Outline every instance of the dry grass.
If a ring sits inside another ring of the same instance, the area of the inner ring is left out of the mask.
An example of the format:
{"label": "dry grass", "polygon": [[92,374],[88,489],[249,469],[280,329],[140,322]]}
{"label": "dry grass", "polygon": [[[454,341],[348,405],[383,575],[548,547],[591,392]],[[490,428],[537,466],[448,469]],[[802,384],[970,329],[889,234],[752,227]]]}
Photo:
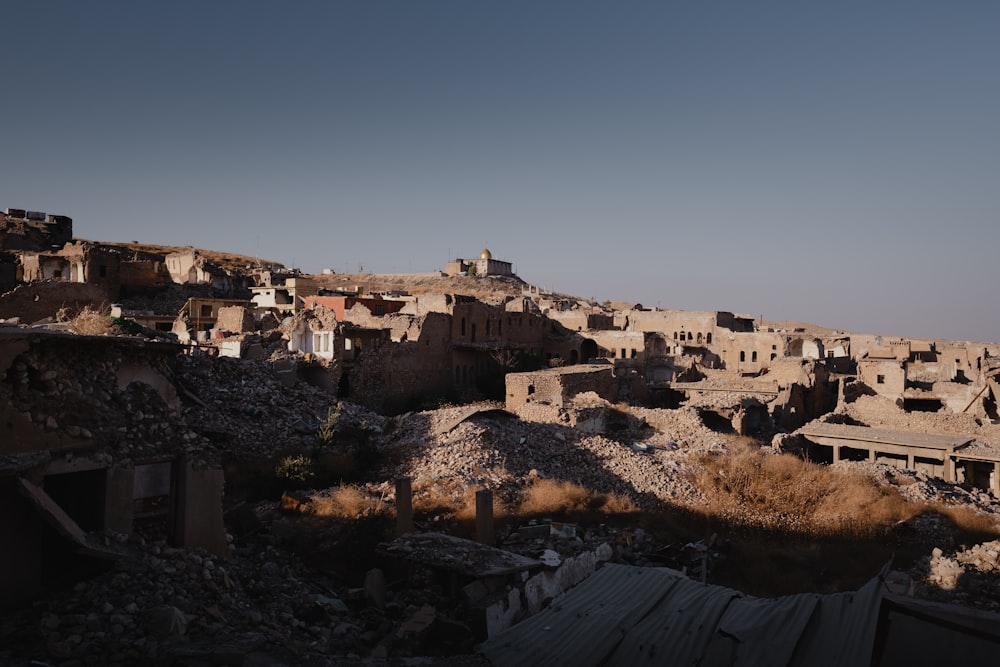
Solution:
{"label": "dry grass", "polygon": [[85,306],[77,315],[70,320],[70,327],[73,332],[84,335],[114,335],[120,333],[119,329],[108,315],[100,311],[91,309],[89,306]]}
{"label": "dry grass", "polygon": [[307,511],[314,515],[326,518],[352,519],[379,514],[383,514],[389,512],[386,504],[382,498],[373,496],[360,487],[353,485],[345,485],[336,488],[327,490],[310,496]]}
{"label": "dry grass", "polygon": [[894,488],[882,486],[861,472],[835,470],[788,455],[768,455],[750,446],[741,446],[725,456],[704,456],[693,479],[709,501],[708,513],[740,525],[768,530],[823,536],[841,536],[864,537],[880,534],[893,525],[926,510],[924,506],[906,501]]}
{"label": "dry grass", "polygon": [[926,508],[931,511],[935,511],[949,518],[958,528],[966,533],[980,536],[986,539],[994,539],[1000,535],[1000,528],[995,515],[981,513],[970,507],[962,506],[936,506]]}
{"label": "dry grass", "polygon": [[546,479],[535,479],[523,492],[515,513],[524,516],[555,515],[566,515],[584,513],[619,514],[636,512],[638,508],[629,498],[612,494],[603,493],[588,489],[571,482]]}

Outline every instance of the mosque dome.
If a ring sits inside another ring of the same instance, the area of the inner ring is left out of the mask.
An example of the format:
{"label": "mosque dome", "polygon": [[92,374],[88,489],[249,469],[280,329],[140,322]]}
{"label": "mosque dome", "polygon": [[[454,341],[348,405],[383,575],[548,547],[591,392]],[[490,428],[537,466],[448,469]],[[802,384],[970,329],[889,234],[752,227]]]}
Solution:
{"label": "mosque dome", "polygon": [[489,249],[483,249],[483,250],[480,255],[480,259],[484,259],[487,260],[492,259],[492,254]]}

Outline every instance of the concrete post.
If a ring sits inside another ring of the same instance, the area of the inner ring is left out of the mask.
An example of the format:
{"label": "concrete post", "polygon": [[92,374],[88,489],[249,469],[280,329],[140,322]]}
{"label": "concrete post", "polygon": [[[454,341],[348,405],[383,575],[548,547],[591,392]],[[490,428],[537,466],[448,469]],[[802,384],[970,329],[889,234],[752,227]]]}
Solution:
{"label": "concrete post", "polygon": [[840,461],[841,449],[841,445],[833,445],[832,448],[833,463],[835,464]]}
{"label": "concrete post", "polygon": [[493,546],[494,542],[493,499],[492,492],[488,490],[476,491],[476,542]]}
{"label": "concrete post", "polygon": [[956,460],[952,451],[945,452],[944,465],[944,478],[947,483],[956,483]]}
{"label": "concrete post", "polygon": [[907,456],[907,469],[913,471],[915,470],[915,456],[910,452]]}
{"label": "concrete post", "polygon": [[412,487],[410,478],[403,478],[396,480],[395,485],[397,522],[396,529],[396,533],[400,535],[414,531],[412,501]]}
{"label": "concrete post", "polygon": [[225,530],[222,503],[224,483],[224,472],[220,469],[195,469],[191,462],[182,457],[175,465],[175,481],[173,488],[172,536],[170,541],[173,546],[198,546],[218,556],[227,556],[228,546]]}
{"label": "concrete post", "polygon": [[1000,498],[1000,462],[994,462],[994,466],[992,478],[991,491],[994,497]]}

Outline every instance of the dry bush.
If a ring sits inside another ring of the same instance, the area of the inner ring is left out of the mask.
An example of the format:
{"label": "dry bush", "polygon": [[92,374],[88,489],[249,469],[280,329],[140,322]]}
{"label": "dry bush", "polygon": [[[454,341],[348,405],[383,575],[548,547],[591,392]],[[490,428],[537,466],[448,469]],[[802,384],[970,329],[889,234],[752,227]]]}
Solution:
{"label": "dry bush", "polygon": [[528,516],[537,515],[568,514],[590,512],[609,514],[631,513],[637,511],[637,507],[631,499],[613,494],[607,494],[594,491],[570,482],[547,479],[536,479],[523,490],[521,500],[517,508],[517,513]]}
{"label": "dry bush", "polygon": [[787,454],[769,455],[749,446],[740,446],[724,456],[704,456],[692,479],[709,501],[708,513],[738,524],[763,529],[815,535],[869,536],[881,533],[893,524],[919,513],[921,506],[908,502],[892,487],[884,487],[860,472],[835,470]]}
{"label": "dry bush", "polygon": [[414,513],[418,515],[452,515],[462,507],[469,492],[468,488],[457,482],[442,478],[433,482],[427,482],[420,480],[414,482],[412,489],[413,496],[412,501]]}
{"label": "dry bush", "polygon": [[119,330],[112,319],[107,315],[99,311],[91,309],[89,306],[85,306],[70,322],[70,329],[77,334],[88,335],[111,335],[118,334]]}
{"label": "dry bush", "polygon": [[345,485],[340,487],[315,494],[309,497],[308,511],[315,515],[328,518],[353,519],[387,512],[386,505],[382,498],[373,497],[360,487],[352,485]]}

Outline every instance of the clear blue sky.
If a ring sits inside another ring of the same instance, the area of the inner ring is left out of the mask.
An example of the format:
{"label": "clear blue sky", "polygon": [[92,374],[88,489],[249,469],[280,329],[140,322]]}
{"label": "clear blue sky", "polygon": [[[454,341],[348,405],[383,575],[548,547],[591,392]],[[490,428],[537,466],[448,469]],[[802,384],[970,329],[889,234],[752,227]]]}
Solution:
{"label": "clear blue sky", "polygon": [[78,238],[185,245],[256,255],[310,271],[424,272],[442,268],[450,258],[477,256],[485,244],[529,282],[576,295],[684,309],[715,309],[882,334],[1000,341],[997,258],[1000,211],[1000,2],[810,2],[365,1],[349,2],[57,2],[9,0],[0,6],[3,27],[0,205],[70,215]]}

